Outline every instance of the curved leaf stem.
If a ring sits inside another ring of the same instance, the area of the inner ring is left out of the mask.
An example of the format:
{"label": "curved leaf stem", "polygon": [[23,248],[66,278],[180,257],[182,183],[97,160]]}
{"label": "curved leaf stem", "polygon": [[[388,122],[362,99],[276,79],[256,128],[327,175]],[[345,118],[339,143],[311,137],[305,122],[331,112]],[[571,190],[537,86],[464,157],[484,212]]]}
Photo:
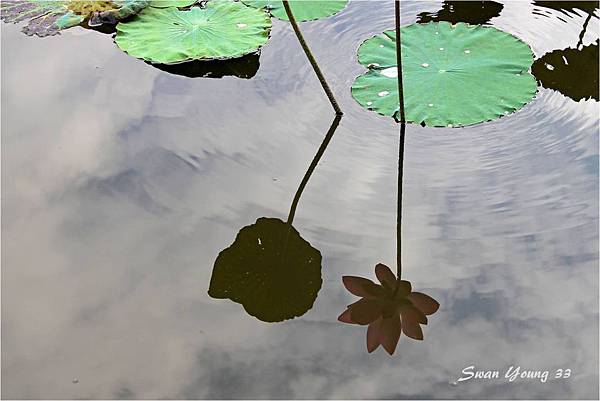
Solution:
{"label": "curved leaf stem", "polygon": [[337,114],[334,119],[325,137],[313,159],[300,184],[295,194],[290,210],[287,221],[288,224],[292,225],[296,209],[302,193],[319,161],[326,149],[337,128],[343,115]]}
{"label": "curved leaf stem", "polygon": [[584,22],[583,27],[579,35],[579,40],[576,46],[576,47],[578,50],[581,45],[582,47],[584,37],[586,33],[587,27],[591,19],[594,12],[592,11],[593,12],[588,12],[588,15],[585,21]]}
{"label": "curved leaf stem", "polygon": [[283,0],[283,4],[287,15],[300,44],[304,51],[317,76],[317,77],[337,115],[342,115],[343,113],[338,104],[316,60],[306,42],[303,36],[292,12],[288,0]]}

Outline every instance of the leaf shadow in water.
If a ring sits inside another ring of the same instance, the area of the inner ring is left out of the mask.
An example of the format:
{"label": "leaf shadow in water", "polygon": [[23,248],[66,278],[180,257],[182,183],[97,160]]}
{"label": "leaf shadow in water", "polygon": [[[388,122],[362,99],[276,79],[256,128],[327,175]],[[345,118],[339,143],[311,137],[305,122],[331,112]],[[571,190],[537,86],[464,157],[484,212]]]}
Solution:
{"label": "leaf shadow in water", "polygon": [[574,48],[560,49],[549,52],[534,61],[531,71],[538,81],[543,87],[555,90],[577,102],[583,99],[592,99],[599,100],[599,38],[593,43],[583,47],[583,42],[589,24],[599,7],[599,1],[584,2],[578,1],[567,2],[563,1],[535,1],[534,5],[558,10],[564,13],[568,11],[573,12],[577,9],[587,12],[587,16],[582,26],[578,42]]}
{"label": "leaf shadow in water", "polygon": [[191,78],[221,78],[227,76],[234,76],[240,78],[248,79],[255,76],[259,68],[259,54],[251,54],[239,58],[224,60],[214,60],[202,61],[198,60],[175,64],[153,64],[148,62],[146,63],[162,71]]}
{"label": "leaf shadow in water", "polygon": [[599,100],[599,65],[598,61],[599,55],[599,43],[597,42],[578,49],[571,48],[556,50],[545,54],[540,58],[535,60],[532,66],[532,73],[543,87],[555,90],[577,102],[583,99],[592,99]]}
{"label": "leaf shadow in water", "polygon": [[242,228],[238,233],[232,245],[219,253],[214,265],[208,293],[212,298],[227,299],[242,304],[247,313],[264,322],[277,322],[301,316],[311,309],[322,285],[321,270],[321,253],[302,238],[292,224],[301,195],[335,132],[342,116],[337,114],[303,178],[296,192],[286,221],[277,218],[261,217],[253,224]]}
{"label": "leaf shadow in water", "polygon": [[552,9],[565,13],[567,11],[572,12],[576,9],[584,11],[588,13],[592,13],[599,8],[600,1],[558,1],[560,0],[544,1],[534,0],[532,5],[536,6]]}
{"label": "leaf shadow in water", "polygon": [[496,1],[444,1],[441,9],[435,13],[424,12],[419,14],[417,22],[422,23],[445,21],[455,24],[459,22],[463,22],[475,25],[488,23],[493,18],[499,16],[504,6]]}

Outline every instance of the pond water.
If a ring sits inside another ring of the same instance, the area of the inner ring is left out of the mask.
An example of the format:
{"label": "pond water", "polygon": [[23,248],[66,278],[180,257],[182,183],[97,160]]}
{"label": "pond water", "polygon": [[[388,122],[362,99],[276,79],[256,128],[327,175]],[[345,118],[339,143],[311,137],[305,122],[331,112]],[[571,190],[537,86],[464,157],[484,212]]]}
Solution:
{"label": "pond water", "polygon": [[[393,358],[380,349],[369,355],[365,348],[365,328],[338,323],[337,317],[355,298],[342,287],[341,275],[372,276],[375,263],[395,264],[398,124],[362,108],[350,97],[351,82],[365,70],[356,60],[356,48],[365,39],[393,26],[393,2],[352,1],[343,12],[324,20],[300,24],[345,113],[299,202],[293,226],[323,255],[323,284],[313,308],[300,318],[270,325],[247,315],[238,303],[210,298],[207,292],[215,257],[233,242],[238,230],[264,216],[285,219],[296,190],[333,119],[333,113],[288,23],[275,20],[270,40],[258,57],[248,57],[231,65],[155,68],[118,50],[108,34],[78,28],[44,39],[23,36],[18,25],[2,24],[2,392],[4,398],[593,398],[598,396],[598,141],[597,63],[588,64],[590,75],[560,75],[561,92],[541,87],[534,100],[512,116],[465,128],[429,128],[407,125],[404,163],[403,242],[403,276],[417,288],[438,299],[442,305],[424,329],[424,342],[402,337]],[[551,8],[545,2],[507,1],[476,10],[455,2],[409,1],[402,3],[402,24],[439,19],[491,24],[528,42],[537,58],[554,50],[594,45],[599,35],[598,9],[588,20],[588,11]],[[503,378],[508,367],[549,371],[549,380]],[[501,379],[456,381],[470,364],[478,370],[499,370]],[[586,101],[568,89],[575,87],[596,96]],[[570,378],[554,378],[557,369],[572,369]],[[189,78],[181,73],[224,77]]]}

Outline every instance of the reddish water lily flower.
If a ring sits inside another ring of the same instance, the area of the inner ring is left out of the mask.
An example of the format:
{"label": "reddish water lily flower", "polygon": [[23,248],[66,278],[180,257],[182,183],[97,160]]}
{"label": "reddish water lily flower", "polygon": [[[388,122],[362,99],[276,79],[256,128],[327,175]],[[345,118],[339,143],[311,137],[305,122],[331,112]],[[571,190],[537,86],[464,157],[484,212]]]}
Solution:
{"label": "reddish water lily flower", "polygon": [[402,332],[409,337],[419,340],[424,339],[420,324],[427,324],[427,316],[435,313],[439,307],[439,303],[428,295],[418,292],[412,292],[411,283],[405,280],[397,279],[389,267],[383,264],[377,264],[374,270],[381,286],[368,279],[354,276],[342,276],[343,283],[350,293],[363,298],[349,306],[337,319],[342,322],[353,324],[368,325],[367,338],[367,352],[372,352],[381,345],[391,355],[393,355]]}

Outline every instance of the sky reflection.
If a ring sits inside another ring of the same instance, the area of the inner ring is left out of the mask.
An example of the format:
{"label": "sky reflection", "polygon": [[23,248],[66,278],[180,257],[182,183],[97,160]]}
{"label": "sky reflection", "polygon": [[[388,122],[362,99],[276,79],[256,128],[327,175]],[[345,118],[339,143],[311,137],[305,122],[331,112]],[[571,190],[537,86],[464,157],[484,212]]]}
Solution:
{"label": "sky reflection", "polygon": [[[304,238],[321,251],[323,286],[313,308],[301,318],[271,325],[250,317],[235,303],[211,299],[206,293],[215,256],[234,239],[238,230],[261,216],[286,216],[294,193],[333,116],[327,102],[288,25],[275,21],[270,43],[263,49],[254,78],[192,79],[158,70],[117,50],[108,36],[76,28],[43,40],[25,37],[17,26],[2,24],[2,394],[3,398],[591,398],[598,397],[598,103],[592,99],[577,102],[551,89],[540,89],[536,99],[511,117],[462,129],[437,129],[408,125],[404,165],[403,270],[415,287],[439,300],[441,307],[428,325],[426,342],[401,341],[392,359],[382,350],[367,354],[363,329],[351,330],[335,318],[354,299],[341,285],[342,274],[369,276],[375,263],[395,259],[397,124],[363,110],[349,95],[350,83],[363,69],[351,56],[363,40],[393,25],[393,1],[376,7],[366,2],[352,2],[344,12],[325,20],[301,25],[346,114],[304,193],[294,221]],[[535,15],[533,3],[504,1],[501,13],[489,23],[515,34],[531,44],[536,55],[576,45],[586,14]],[[513,364],[529,369],[573,369],[571,379],[540,381],[473,380],[453,385],[464,366],[504,371]],[[442,2],[407,2],[403,7],[403,23],[415,22],[419,13],[440,11]],[[587,46],[598,38],[598,18],[593,17],[582,43]]]}

